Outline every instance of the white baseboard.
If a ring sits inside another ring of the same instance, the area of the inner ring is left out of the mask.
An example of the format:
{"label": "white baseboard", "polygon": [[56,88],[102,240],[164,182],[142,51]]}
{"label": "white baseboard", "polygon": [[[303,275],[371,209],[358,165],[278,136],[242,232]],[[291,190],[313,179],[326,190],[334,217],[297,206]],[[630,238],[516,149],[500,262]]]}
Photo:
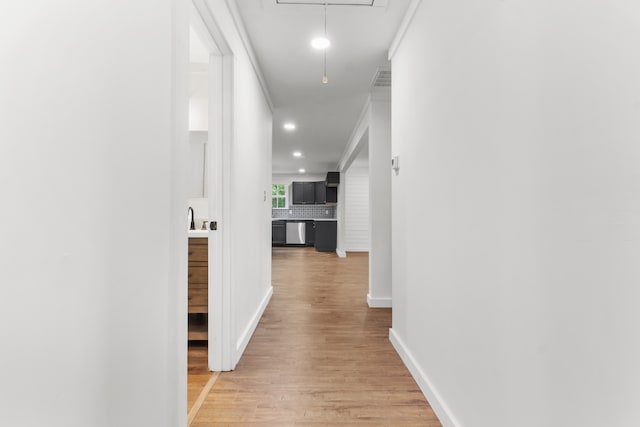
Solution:
{"label": "white baseboard", "polygon": [[273,287],[271,286],[263,299],[254,315],[237,342],[236,347],[235,359],[233,364],[234,368],[240,359],[246,348],[273,294]]}
{"label": "white baseboard", "polygon": [[453,415],[444,401],[429,379],[416,362],[414,358],[401,339],[395,332],[392,327],[389,331],[389,338],[392,344],[418,385],[443,426],[448,427],[459,427],[460,424]]}
{"label": "white baseboard", "polygon": [[342,258],[346,258],[346,251],[340,249],[336,249],[336,253],[338,257]]}
{"label": "white baseboard", "polygon": [[367,294],[367,302],[369,307],[372,308],[392,308],[392,299],[391,297],[383,298],[375,298],[370,295],[372,294]]}

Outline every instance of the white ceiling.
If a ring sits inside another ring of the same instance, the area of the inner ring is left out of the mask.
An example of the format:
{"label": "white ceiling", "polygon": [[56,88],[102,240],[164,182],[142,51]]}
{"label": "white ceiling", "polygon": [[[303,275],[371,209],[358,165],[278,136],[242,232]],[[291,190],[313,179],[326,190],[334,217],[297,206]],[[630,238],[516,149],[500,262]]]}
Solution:
{"label": "white ceiling", "polygon": [[[374,6],[327,6],[327,34],[332,43],[327,52],[327,72],[329,83],[324,86],[321,82],[323,71],[323,53],[310,47],[310,39],[324,33],[324,5],[276,4],[284,1],[289,2],[305,0],[237,0],[238,7],[274,104],[273,173],[296,173],[299,168],[305,168],[308,173],[322,173],[335,169],[364,106],[374,76],[378,67],[388,65],[387,50],[411,0],[374,0]],[[281,126],[286,121],[293,121],[298,128],[293,132],[287,132]],[[327,0],[331,3],[361,3],[365,0]],[[303,153],[303,158],[297,159],[290,154],[297,149]],[[319,0],[306,0],[312,2],[325,3]]]}

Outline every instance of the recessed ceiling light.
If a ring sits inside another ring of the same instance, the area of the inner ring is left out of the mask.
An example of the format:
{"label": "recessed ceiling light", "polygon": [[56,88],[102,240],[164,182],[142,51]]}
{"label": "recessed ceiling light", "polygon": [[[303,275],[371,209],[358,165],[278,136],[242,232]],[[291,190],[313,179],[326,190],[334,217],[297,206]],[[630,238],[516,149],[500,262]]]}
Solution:
{"label": "recessed ceiling light", "polygon": [[283,125],[284,129],[287,130],[291,131],[296,129],[296,125],[294,123],[288,122]]}
{"label": "recessed ceiling light", "polygon": [[325,37],[318,37],[311,40],[311,46],[316,49],[321,50],[327,49],[330,45],[330,40]]}
{"label": "recessed ceiling light", "polygon": [[299,173],[305,173],[305,169],[301,168],[300,170],[299,168]]}
{"label": "recessed ceiling light", "polygon": [[296,151],[292,153],[294,157],[302,157],[302,153],[298,151]]}

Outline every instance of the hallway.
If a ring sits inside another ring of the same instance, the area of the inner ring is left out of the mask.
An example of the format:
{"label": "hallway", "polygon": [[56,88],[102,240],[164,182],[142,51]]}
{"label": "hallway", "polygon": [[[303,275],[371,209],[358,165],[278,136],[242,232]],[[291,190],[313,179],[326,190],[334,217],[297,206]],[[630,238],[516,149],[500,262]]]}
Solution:
{"label": "hallway", "polygon": [[334,253],[320,253],[311,248],[273,248],[273,297],[243,357],[234,372],[221,373],[191,426],[232,425],[332,425],[353,424],[387,426],[441,426],[419,389],[388,340],[388,332],[391,322],[391,311],[387,309],[370,309],[366,306],[368,255],[363,253],[350,253],[347,259],[338,259]]}

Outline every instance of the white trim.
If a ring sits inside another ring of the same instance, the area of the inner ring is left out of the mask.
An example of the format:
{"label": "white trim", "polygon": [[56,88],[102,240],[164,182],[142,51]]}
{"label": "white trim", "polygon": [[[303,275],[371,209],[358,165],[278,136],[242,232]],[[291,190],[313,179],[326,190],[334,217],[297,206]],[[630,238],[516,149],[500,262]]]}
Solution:
{"label": "white trim", "polygon": [[453,414],[448,406],[427,376],[422,370],[402,340],[396,333],[394,329],[390,327],[389,334],[389,338],[392,344],[418,385],[443,426],[448,427],[457,427],[461,425]]}
{"label": "white trim", "polygon": [[233,222],[231,211],[231,175],[230,166],[232,162],[232,148],[234,141],[234,81],[234,56],[224,54],[222,63],[224,84],[223,85],[223,133],[222,156],[221,164],[223,169],[222,196],[222,217],[224,221],[218,227],[222,234],[222,247],[223,279],[222,283],[223,291],[223,317],[227,321],[223,323],[223,333],[224,341],[222,360],[225,370],[230,370],[235,367],[233,350],[233,338],[235,334],[235,311],[232,306],[233,300],[231,250],[231,233]]}
{"label": "white trim", "polygon": [[170,234],[169,262],[167,273],[169,281],[167,318],[168,342],[167,386],[171,391],[167,393],[171,400],[164,410],[167,415],[167,424],[179,427],[186,427],[187,423],[186,413],[187,409],[187,364],[188,316],[187,312],[188,278],[188,239],[186,235],[184,217],[188,204],[187,194],[188,190],[187,180],[188,138],[188,116],[189,94],[188,86],[189,68],[189,8],[186,2],[173,2],[172,18],[171,51],[172,58],[171,77],[171,123],[170,168]]}
{"label": "white trim", "polygon": [[421,3],[421,0],[412,0],[408,7],[404,17],[397,31],[389,48],[388,53],[388,60],[391,60],[395,54],[415,15],[417,10]]}
{"label": "white trim", "polygon": [[[211,49],[212,49],[214,45],[218,52],[213,51],[209,53],[225,55],[231,55],[232,51],[224,36],[216,19],[214,14],[205,0],[193,0],[193,4],[205,28],[195,28],[201,37],[204,44]],[[201,29],[206,29],[210,37],[205,37]]]}
{"label": "white trim", "polygon": [[267,84],[264,78],[254,51],[250,42],[235,0],[224,0],[231,14],[233,21],[255,73],[259,81],[264,95],[271,112],[272,114],[275,109],[271,99]]}
{"label": "white trim", "polygon": [[[202,14],[205,10],[202,5],[202,1],[194,0],[191,4],[190,11],[191,9],[190,18],[190,25],[198,36],[210,55],[223,55],[215,40],[218,38],[223,39],[220,34],[212,34],[208,27],[209,27],[204,21]],[[227,54],[229,49],[226,47]]]}
{"label": "white trim", "polygon": [[208,34],[203,41],[211,49],[209,67],[209,129],[208,136],[211,149],[207,150],[210,174],[209,179],[209,205],[210,219],[218,222],[218,230],[211,233],[209,239],[209,321],[208,336],[209,344],[208,359],[209,369],[216,371],[230,371],[233,367],[234,350],[233,345],[234,319],[232,305],[230,241],[231,220],[230,209],[230,154],[233,141],[233,63],[234,59],[233,54],[207,2],[203,0],[194,0],[193,3]]}
{"label": "white trim", "polygon": [[211,172],[208,176],[210,192],[208,199],[210,219],[219,223],[218,231],[210,231],[208,243],[208,310],[209,314],[208,343],[217,343],[208,346],[208,367],[215,372],[230,369],[222,363],[225,343],[229,345],[224,333],[223,325],[230,320],[224,317],[225,310],[223,306],[224,300],[224,272],[226,267],[223,261],[223,252],[224,232],[220,226],[225,220],[220,199],[224,191],[223,184],[224,165],[220,166],[220,159],[224,151],[223,116],[225,107],[221,95],[224,91],[223,62],[223,56],[211,55],[209,66],[209,117],[210,129],[208,133],[209,147],[207,151],[207,164]]}
{"label": "white trim", "polygon": [[369,94],[354,128],[348,140],[348,142],[342,155],[338,163],[337,169],[341,172],[345,172],[354,160],[360,148],[362,148],[360,143],[365,132],[369,129],[370,121],[370,113],[371,97]]}
{"label": "white trim", "polygon": [[240,359],[246,348],[265,310],[268,305],[273,294],[273,287],[270,286],[266,294],[248,325],[238,340],[236,346],[236,356],[232,367],[234,368]]}
{"label": "white trim", "polygon": [[346,251],[345,251],[341,249],[336,249],[336,253],[339,258],[346,258],[347,256]]}
{"label": "white trim", "polygon": [[367,302],[369,307],[372,308],[392,308],[392,298],[390,297],[381,298],[379,297],[372,297],[370,293],[368,294],[367,295]]}
{"label": "white trim", "polygon": [[350,247],[345,250],[347,252],[353,252],[366,253],[370,252],[368,248],[358,247]]}

